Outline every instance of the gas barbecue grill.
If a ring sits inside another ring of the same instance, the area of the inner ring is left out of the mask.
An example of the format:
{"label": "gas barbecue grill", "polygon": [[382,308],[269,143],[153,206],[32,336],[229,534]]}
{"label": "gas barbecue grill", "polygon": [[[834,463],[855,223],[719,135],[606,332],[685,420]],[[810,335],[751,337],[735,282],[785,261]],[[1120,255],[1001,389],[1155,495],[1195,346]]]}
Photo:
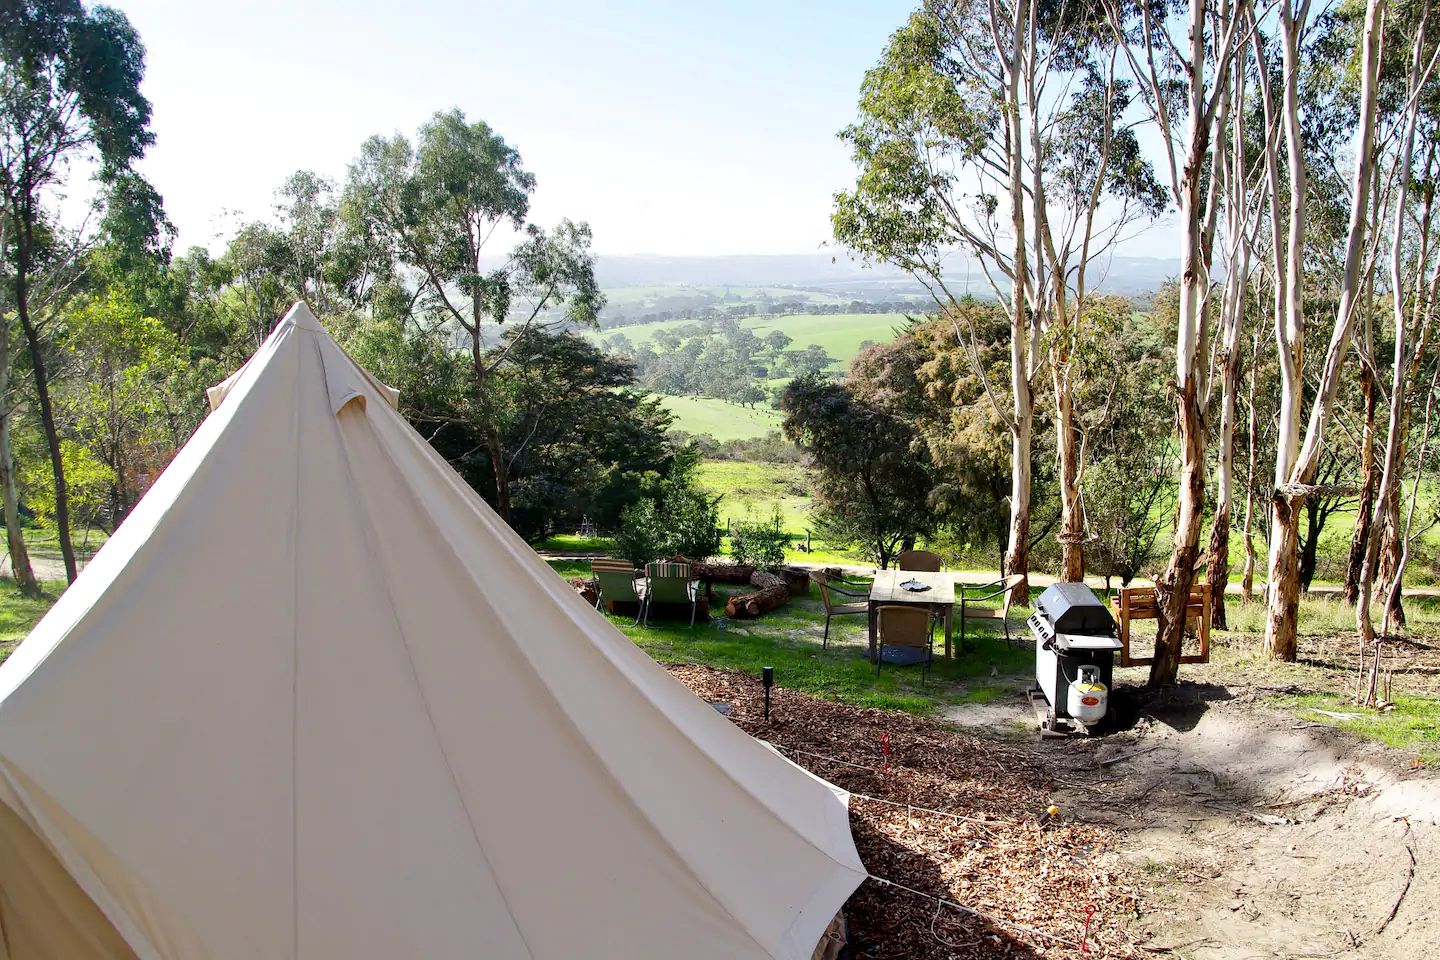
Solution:
{"label": "gas barbecue grill", "polygon": [[1035,611],[1027,621],[1036,643],[1036,687],[1031,696],[1045,732],[1055,734],[1067,733],[1077,726],[1088,732],[1104,720],[1108,709],[1108,694],[1112,681],[1114,653],[1121,648],[1114,620],[1106,604],[1082,583],[1056,583],[1045,590],[1035,603]]}

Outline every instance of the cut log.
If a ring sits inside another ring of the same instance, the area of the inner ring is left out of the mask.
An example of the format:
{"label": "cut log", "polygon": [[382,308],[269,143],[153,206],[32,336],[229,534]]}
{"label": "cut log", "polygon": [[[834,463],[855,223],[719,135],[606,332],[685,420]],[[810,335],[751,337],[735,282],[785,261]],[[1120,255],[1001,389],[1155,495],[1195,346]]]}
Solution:
{"label": "cut log", "polygon": [[708,583],[722,583],[747,584],[756,571],[755,567],[748,565],[717,563],[699,563],[692,566],[692,571],[696,577]]}
{"label": "cut log", "polygon": [[784,579],[773,573],[757,571],[751,575],[749,582],[754,586],[761,589],[767,589],[772,587],[786,585]]}
{"label": "cut log", "polygon": [[810,571],[804,568],[791,566],[780,566],[776,572],[783,580],[793,596],[801,596],[808,595],[810,586]]}
{"label": "cut log", "polygon": [[790,596],[788,588],[781,584],[763,589],[753,593],[735,595],[730,598],[725,608],[727,616],[734,618],[745,618],[757,616],[787,602]]}

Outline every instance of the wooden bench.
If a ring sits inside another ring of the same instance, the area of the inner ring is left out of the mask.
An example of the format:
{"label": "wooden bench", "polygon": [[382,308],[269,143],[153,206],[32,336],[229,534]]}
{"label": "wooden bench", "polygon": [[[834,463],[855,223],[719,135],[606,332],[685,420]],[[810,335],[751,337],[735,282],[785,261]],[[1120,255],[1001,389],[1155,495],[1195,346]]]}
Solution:
{"label": "wooden bench", "polygon": [[[1154,663],[1154,657],[1132,657],[1130,651],[1130,624],[1137,620],[1158,619],[1155,587],[1124,587],[1111,600],[1119,625],[1119,638],[1121,642],[1120,667],[1144,666]],[[1195,654],[1182,654],[1179,659],[1180,664],[1208,663],[1210,658],[1210,584],[1204,583],[1193,587],[1186,602],[1185,613],[1187,632],[1199,639],[1199,652]]]}

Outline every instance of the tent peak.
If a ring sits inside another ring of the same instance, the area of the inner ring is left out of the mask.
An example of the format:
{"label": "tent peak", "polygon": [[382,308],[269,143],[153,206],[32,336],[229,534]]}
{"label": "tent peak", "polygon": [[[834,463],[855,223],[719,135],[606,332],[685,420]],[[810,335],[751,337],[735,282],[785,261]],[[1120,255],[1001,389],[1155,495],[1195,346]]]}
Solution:
{"label": "tent peak", "polygon": [[282,324],[288,322],[299,328],[316,330],[323,329],[318,319],[303,300],[298,300],[292,306],[281,321]]}

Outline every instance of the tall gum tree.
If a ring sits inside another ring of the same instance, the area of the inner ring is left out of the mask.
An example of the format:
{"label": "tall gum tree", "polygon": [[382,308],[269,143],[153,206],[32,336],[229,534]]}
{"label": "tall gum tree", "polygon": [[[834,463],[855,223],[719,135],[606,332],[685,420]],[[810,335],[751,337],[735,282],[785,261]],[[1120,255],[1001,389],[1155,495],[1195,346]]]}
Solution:
{"label": "tall gum tree", "polygon": [[1127,62],[1139,85],[1145,107],[1157,126],[1168,167],[1180,232],[1179,315],[1176,344],[1175,398],[1178,433],[1179,480],[1174,541],[1169,561],[1157,581],[1158,629],[1149,685],[1158,686],[1175,683],[1185,630],[1185,610],[1200,555],[1204,509],[1207,436],[1203,404],[1207,369],[1207,309],[1217,205],[1206,203],[1206,184],[1219,178],[1207,176],[1215,168],[1211,148],[1214,129],[1225,127],[1230,95],[1229,70],[1241,44],[1248,0],[1190,0],[1185,7],[1143,3],[1128,7],[1117,0],[1105,0],[1109,18]]}
{"label": "tall gum tree", "polygon": [[[1388,539],[1401,545],[1401,559],[1395,561],[1390,581],[1396,585],[1403,580],[1404,537],[1398,521],[1398,486],[1403,467],[1403,447],[1410,393],[1428,341],[1434,313],[1434,290],[1440,282],[1440,257],[1432,265],[1432,228],[1436,148],[1432,138],[1416,156],[1421,126],[1433,127],[1433,118],[1426,116],[1426,106],[1434,106],[1423,94],[1434,67],[1428,34],[1431,4],[1425,0],[1413,25],[1401,113],[1397,173],[1394,189],[1389,274],[1394,339],[1384,451],[1363,547],[1360,576],[1355,593],[1356,622],[1362,652],[1375,641],[1371,610],[1372,596],[1381,555],[1382,526],[1394,531]],[[1379,655],[1362,699],[1369,703],[1375,700]],[[1415,220],[1411,219],[1412,190],[1415,184],[1422,185]],[[1395,626],[1387,608],[1384,632],[1389,635]]]}
{"label": "tall gum tree", "polygon": [[[1132,95],[1115,70],[1117,52],[1098,3],[929,3],[897,32],[861,88],[861,121],[842,132],[860,170],[855,189],[837,195],[834,223],[837,239],[855,251],[902,267],[926,285],[974,364],[996,413],[1011,437],[1011,486],[1006,573],[1029,573],[1032,462],[1037,379],[1049,367],[1057,433],[1057,462],[1062,492],[1062,577],[1076,581],[1084,576],[1082,490],[1085,412],[1075,405],[1085,370],[1076,348],[1087,340],[1090,270],[1106,261],[1129,223],[1160,211],[1164,196],[1130,126],[1122,120]],[[1008,401],[979,362],[980,346],[956,305],[967,294],[971,270],[978,270],[1011,318]],[[1028,596],[1028,581],[1016,587],[1016,599]],[[966,272],[966,287],[959,290],[959,260]]]}
{"label": "tall gum tree", "polygon": [[[105,6],[86,7],[80,0],[34,0],[0,7],[0,193],[8,223],[5,251],[11,304],[28,349],[38,411],[48,447],[55,489],[54,517],[67,579],[73,582],[78,572],[70,531],[69,503],[61,444],[52,399],[44,317],[36,309],[44,297],[43,278],[57,275],[56,258],[73,262],[75,245],[55,243],[64,231],[56,221],[55,189],[63,184],[70,166],[77,161],[93,161],[101,190],[123,178],[154,138],[149,131],[150,105],[139,89],[144,70],[144,47],[124,14]],[[9,355],[0,350],[0,363],[8,363]],[[0,430],[0,439],[8,439],[9,429]]]}
{"label": "tall gum tree", "polygon": [[1289,165],[1290,198],[1288,243],[1285,252],[1284,310],[1277,315],[1276,338],[1281,373],[1274,488],[1271,495],[1271,536],[1269,545],[1265,650],[1269,658],[1293,662],[1297,654],[1300,577],[1298,558],[1300,512],[1320,465],[1326,429],[1358,312],[1369,227],[1376,147],[1376,117],[1386,0],[1368,0],[1361,44],[1360,88],[1355,135],[1349,222],[1336,312],[1302,440],[1304,341],[1304,251],[1306,216],[1306,172],[1298,90],[1302,39],[1310,4],[1286,0],[1281,4],[1279,36],[1283,68],[1280,111]]}
{"label": "tall gum tree", "polygon": [[[1081,583],[1085,575],[1084,543],[1088,537],[1082,498],[1088,427],[1107,410],[1087,410],[1079,399],[1102,366],[1094,349],[1112,324],[1113,310],[1092,308],[1091,270],[1098,265],[1102,271],[1120,238],[1138,220],[1154,219],[1166,206],[1165,192],[1143,155],[1133,125],[1124,120],[1133,99],[1130,83],[1117,76],[1119,53],[1099,2],[1040,6],[1041,24],[1031,26],[1032,34],[1045,40],[1028,43],[1023,103],[1029,132],[1037,301],[1051,374],[1060,501],[1061,580]],[[1055,83],[1063,84],[1064,92],[1056,94]]]}
{"label": "tall gum tree", "polygon": [[[1211,622],[1221,630],[1227,625],[1225,599],[1230,569],[1230,535],[1233,522],[1235,447],[1242,363],[1246,351],[1243,337],[1251,276],[1253,248],[1264,206],[1257,190],[1252,189],[1251,160],[1258,151],[1247,141],[1246,86],[1249,62],[1239,54],[1233,60],[1227,82],[1231,85],[1229,119],[1223,149],[1217,136],[1213,186],[1217,187],[1223,214],[1223,249],[1225,256],[1225,273],[1219,310],[1215,353],[1206,390],[1207,402],[1218,378],[1220,415],[1215,440],[1214,495],[1210,534],[1204,563],[1210,585]],[[1274,139],[1259,144],[1260,150],[1274,149]],[[1247,498],[1247,528],[1252,505]]]}
{"label": "tall gum tree", "polygon": [[[437,114],[421,128],[414,144],[403,135],[368,139],[350,170],[344,198],[351,212],[388,240],[395,260],[411,268],[419,278],[416,294],[420,311],[434,323],[454,325],[469,343],[473,412],[483,432],[492,474],[495,510],[509,522],[511,518],[510,480],[515,456],[504,444],[503,402],[495,394],[497,373],[525,331],[558,323],[594,324],[603,299],[596,284],[589,226],[564,221],[549,233],[527,220],[535,177],[523,168],[519,152],[482,121],[469,122],[458,109]],[[492,241],[508,231],[519,239],[507,254],[492,255]]]}

